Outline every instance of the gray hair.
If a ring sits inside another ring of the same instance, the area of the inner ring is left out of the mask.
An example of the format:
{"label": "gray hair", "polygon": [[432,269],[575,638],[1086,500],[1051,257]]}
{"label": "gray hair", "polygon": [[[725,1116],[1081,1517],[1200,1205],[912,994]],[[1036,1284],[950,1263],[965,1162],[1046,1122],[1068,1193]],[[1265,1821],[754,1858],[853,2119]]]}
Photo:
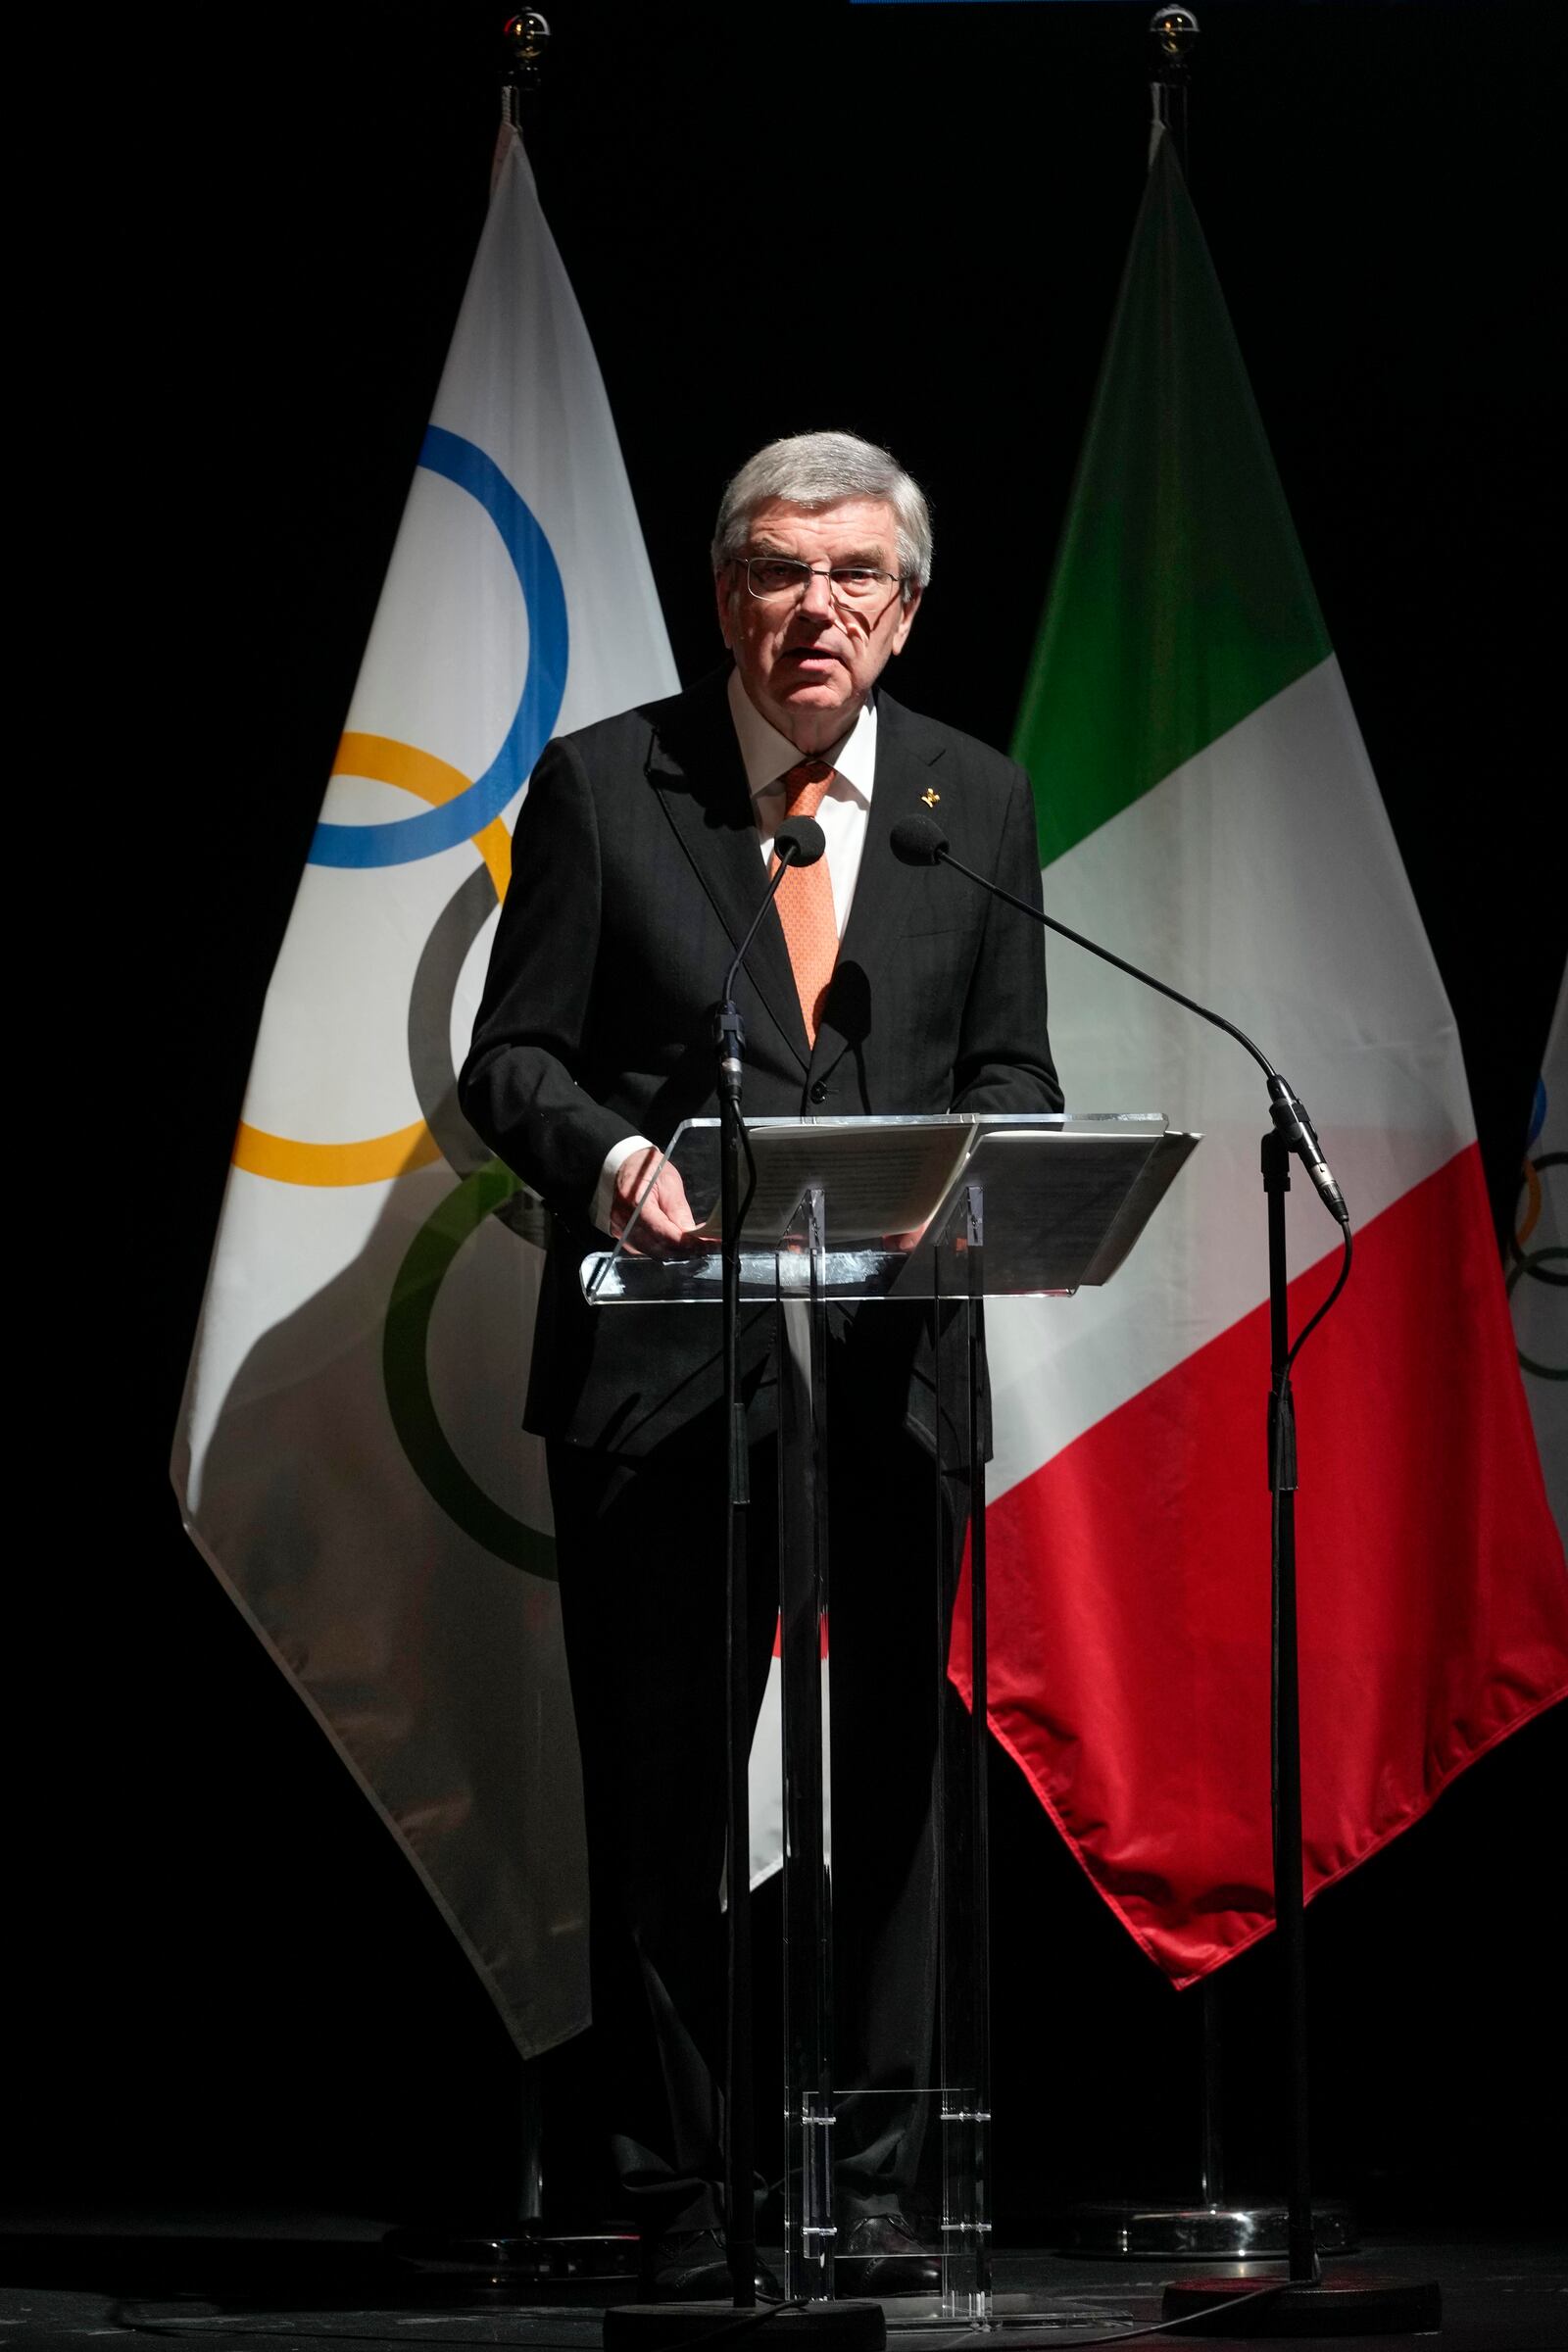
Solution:
{"label": "gray hair", "polygon": [[929,582],[932,555],[932,531],[928,502],[919,487],[887,451],[848,432],[822,431],[776,439],[752,457],[729,481],[722,496],[710,552],[715,572],[744,553],[756,509],[773,500],[810,511],[858,498],[885,501],[897,517],[898,559],[904,601]]}

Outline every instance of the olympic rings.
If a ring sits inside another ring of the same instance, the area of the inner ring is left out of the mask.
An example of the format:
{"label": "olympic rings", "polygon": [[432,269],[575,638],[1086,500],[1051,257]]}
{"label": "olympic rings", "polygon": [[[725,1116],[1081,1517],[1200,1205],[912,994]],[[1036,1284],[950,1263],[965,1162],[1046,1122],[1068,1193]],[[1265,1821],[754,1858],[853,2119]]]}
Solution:
{"label": "olympic rings", "polygon": [[[384,1182],[431,1164],[445,1152],[419,1082],[422,1065],[413,1044],[414,1004],[411,999],[411,1059],[423,1119],[389,1134],[349,1144],[307,1143],[239,1123],[232,1154],[233,1165],[272,1181],[325,1187]],[[345,733],[334,760],[333,773],[350,773],[405,790],[436,806],[453,806],[470,787],[460,769],[410,744],[370,734]],[[504,898],[511,872],[511,839],[501,818],[496,816],[473,841],[486,864],[469,879],[478,883],[486,905]],[[419,967],[422,972],[432,943],[428,942]],[[417,972],[414,995],[422,995]]]}
{"label": "olympic rings", "polygon": [[457,1456],[440,1424],[428,1380],[427,1349],[430,1323],[439,1289],[464,1244],[520,1189],[517,1178],[498,1159],[468,1175],[446,1197],[414,1238],[394,1280],[383,1332],[382,1363],[385,1394],[398,1439],[416,1475],[448,1517],[479,1545],[503,1561],[554,1582],[557,1571],[554,1540],[514,1517],[481,1489]]}
{"label": "olympic rings", "polygon": [[474,1172],[491,1160],[491,1152],[466,1120],[457,1102],[457,1078],[452,1048],[452,1010],[459,978],[469,952],[497,904],[491,873],[475,867],[458,888],[430,930],[418,959],[410,994],[407,1027],[409,1065],[423,1121],[450,1166],[459,1178]]}
{"label": "olympic rings", "polygon": [[472,494],[495,523],[514,565],[529,615],[529,662],[518,707],[496,759],[477,780],[414,745],[363,732],[344,733],[332,769],[408,791],[430,805],[426,814],[370,825],[318,823],[309,861],[341,867],[372,868],[411,862],[471,838],[485,863],[462,882],[425,940],[410,992],[408,1057],[421,1116],[408,1128],[353,1144],[311,1144],[240,1125],[233,1163],[270,1180],[319,1186],[382,1182],[445,1158],[460,1181],[414,1236],[394,1279],[382,1335],[382,1381],[396,1435],[414,1473],[448,1518],[494,1557],[553,1581],[556,1574],[554,1541],[505,1510],[472,1478],[446,1438],[431,1391],[427,1352],[430,1323],[440,1287],[464,1244],[495,1213],[521,1233],[528,1230],[518,1179],[473,1135],[457,1104],[450,1037],[452,998],[466,957],[511,879],[511,841],[501,813],[526,779],[560,713],[569,651],[565,600],[555,556],[528,508],[494,462],[472,444],[431,425],[419,462]]}
{"label": "olympic rings", "polygon": [[[1524,1217],[1516,1221],[1509,1243],[1509,1250],[1519,1272],[1530,1270],[1537,1260],[1555,1257],[1563,1253],[1551,1248],[1530,1252],[1525,1247],[1538,1222],[1544,1201],[1541,1175],[1550,1168],[1568,1165],[1568,1151],[1553,1151],[1542,1153],[1533,1160],[1527,1158],[1523,1164],[1516,1189],[1526,1191],[1528,1204]],[[1568,1278],[1559,1275],[1541,1274],[1539,1278],[1558,1284]]]}
{"label": "olympic rings", "polygon": [[442,1155],[440,1146],[422,1117],[402,1130],[353,1144],[315,1143],[277,1136],[239,1122],[231,1157],[234,1167],[272,1181],[315,1187],[344,1187],[387,1181],[430,1165]]}
{"label": "olympic rings", "polygon": [[1539,1219],[1544,1198],[1540,1177],[1535,1164],[1527,1158],[1523,1165],[1519,1182],[1526,1192],[1526,1207],[1523,1217],[1516,1222],[1511,1242],[1516,1253],[1522,1250]]}
{"label": "olympic rings", "polygon": [[[1506,1289],[1510,1298],[1518,1283],[1527,1277],[1559,1288],[1568,1287],[1568,1271],[1552,1270],[1568,1260],[1568,1245],[1548,1244],[1530,1250],[1524,1247],[1539,1221],[1544,1200],[1542,1173],[1550,1168],[1568,1165],[1568,1151],[1553,1151],[1539,1154],[1534,1160],[1527,1158],[1521,1171],[1520,1186],[1528,1195],[1528,1211],[1510,1236],[1511,1263],[1506,1272]],[[1518,1359],[1523,1371],[1547,1380],[1568,1380],[1568,1365],[1550,1365],[1518,1349]]]}
{"label": "olympic rings", "polygon": [[529,616],[529,662],[518,706],[495,760],[474,782],[426,814],[373,824],[318,823],[309,861],[338,867],[377,867],[409,862],[434,855],[485,830],[520,789],[555,726],[566,684],[569,637],[565,596],[554,552],[529,508],[494,461],[473,443],[432,424],[421,448],[419,465],[467,491],[492,518],[512,561]]}

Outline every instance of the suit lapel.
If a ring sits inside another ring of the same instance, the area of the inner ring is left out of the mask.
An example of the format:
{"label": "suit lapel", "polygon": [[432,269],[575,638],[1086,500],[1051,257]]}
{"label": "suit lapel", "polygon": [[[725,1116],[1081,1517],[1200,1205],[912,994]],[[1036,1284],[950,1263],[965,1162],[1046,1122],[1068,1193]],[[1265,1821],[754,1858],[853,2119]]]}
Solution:
{"label": "suit lapel", "polygon": [[[743,764],[728,705],[726,672],[721,672],[663,709],[648,760],[648,780],[735,950],[763,901],[766,880]],[[769,911],[747,953],[746,973],[804,1071],[809,1058],[808,1041],[782,929],[775,913]],[[724,975],[714,973],[715,992]]]}

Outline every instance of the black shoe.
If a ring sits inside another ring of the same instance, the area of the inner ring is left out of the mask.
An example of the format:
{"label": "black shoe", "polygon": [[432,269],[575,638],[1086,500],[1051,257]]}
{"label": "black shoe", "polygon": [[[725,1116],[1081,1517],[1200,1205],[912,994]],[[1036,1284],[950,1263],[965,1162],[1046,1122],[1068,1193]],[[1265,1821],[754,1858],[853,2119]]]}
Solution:
{"label": "black shoe", "polygon": [[938,2292],[942,2280],[938,2255],[922,2245],[913,2225],[898,2211],[862,2217],[849,2229],[834,2258],[834,2292],[876,2297]]}
{"label": "black shoe", "polygon": [[[642,2244],[640,2268],[641,2292],[653,2301],[732,2300],[733,2288],[723,2235],[716,2228],[672,2231]],[[782,2286],[760,2255],[754,2256],[754,2290],[759,2303],[779,2303],[782,2299]]]}

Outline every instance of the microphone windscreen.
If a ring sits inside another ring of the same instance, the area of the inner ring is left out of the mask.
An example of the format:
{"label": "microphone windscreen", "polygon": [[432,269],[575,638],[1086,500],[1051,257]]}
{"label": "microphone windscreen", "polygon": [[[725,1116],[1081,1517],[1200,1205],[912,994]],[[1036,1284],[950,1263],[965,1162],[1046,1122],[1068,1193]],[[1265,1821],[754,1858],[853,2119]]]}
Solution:
{"label": "microphone windscreen", "polygon": [[793,853],[786,861],[792,866],[802,867],[813,864],[826,853],[826,838],[821,827],[815,819],[806,816],[791,816],[783,819],[776,828],[773,838],[774,854],[783,860],[783,850],[787,844]]}
{"label": "microphone windscreen", "polygon": [[933,819],[923,816],[910,816],[899,820],[891,829],[890,842],[894,855],[904,862],[914,865],[934,865],[949,848],[948,837]]}

